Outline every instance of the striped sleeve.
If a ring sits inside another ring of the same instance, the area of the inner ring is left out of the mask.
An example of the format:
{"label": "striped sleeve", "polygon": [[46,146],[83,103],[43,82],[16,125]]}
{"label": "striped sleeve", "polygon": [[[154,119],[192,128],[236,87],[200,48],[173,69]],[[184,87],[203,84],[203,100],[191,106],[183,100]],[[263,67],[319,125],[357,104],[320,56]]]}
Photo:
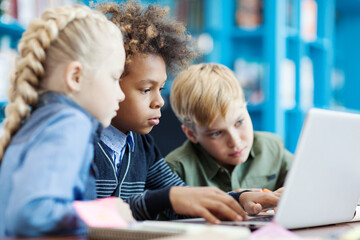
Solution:
{"label": "striped sleeve", "polygon": [[148,172],[147,177],[146,185],[145,187],[146,191],[142,194],[137,195],[124,200],[129,203],[131,209],[133,213],[134,218],[138,220],[142,220],[155,219],[161,213],[165,211],[165,214],[172,219],[180,218],[178,217],[181,215],[177,215],[172,209],[169,196],[170,188],[173,186],[186,186],[182,179],[173,173],[163,158],[162,158],[151,166]]}
{"label": "striped sleeve", "polygon": [[172,172],[170,168],[163,158],[153,164],[149,169],[147,176],[146,188],[149,189],[157,189],[166,187],[171,186],[185,186],[185,184],[181,178]]}
{"label": "striped sleeve", "polygon": [[132,212],[133,216],[136,220],[152,220],[153,218],[148,211],[145,201],[146,192],[145,192],[142,194],[136,195],[126,199],[123,200],[128,203]]}

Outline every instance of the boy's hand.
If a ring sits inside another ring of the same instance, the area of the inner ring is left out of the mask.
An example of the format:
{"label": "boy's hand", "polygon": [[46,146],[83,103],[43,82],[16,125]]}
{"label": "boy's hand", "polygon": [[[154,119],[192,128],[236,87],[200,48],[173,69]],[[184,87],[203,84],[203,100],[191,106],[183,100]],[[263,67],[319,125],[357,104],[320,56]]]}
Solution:
{"label": "boy's hand", "polygon": [[273,192],[275,192],[276,193],[280,193],[281,195],[284,189],[284,187],[282,187],[280,188]]}
{"label": "boy's hand", "polygon": [[239,188],[232,191],[235,192],[241,192],[245,190],[249,190],[253,192],[260,192],[263,190],[260,188]]}
{"label": "boy's hand", "polygon": [[251,215],[255,215],[257,214],[261,211],[266,208],[271,208],[275,207],[278,203],[281,194],[280,193],[272,192],[245,192],[240,195],[239,200],[240,203],[248,214]]}
{"label": "boy's hand", "polygon": [[234,199],[234,198],[222,191],[214,187],[172,187],[170,190],[170,201],[175,212],[179,214],[187,215],[195,217],[201,217],[211,223],[216,224],[220,224],[220,220],[224,220],[241,221],[247,219],[247,215],[238,203]]}

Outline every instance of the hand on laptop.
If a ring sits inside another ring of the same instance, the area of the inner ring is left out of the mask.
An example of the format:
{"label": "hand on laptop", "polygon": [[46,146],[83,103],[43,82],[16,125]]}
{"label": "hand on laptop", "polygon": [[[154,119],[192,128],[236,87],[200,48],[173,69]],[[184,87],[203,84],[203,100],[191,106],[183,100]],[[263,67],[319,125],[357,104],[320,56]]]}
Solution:
{"label": "hand on laptop", "polygon": [[232,191],[237,192],[241,192],[245,190],[251,190],[253,192],[260,192],[263,190],[260,188],[239,188],[235,190]]}
{"label": "hand on laptop", "polygon": [[282,187],[280,188],[273,192],[275,192],[276,193],[280,193],[281,195],[284,189],[284,187]]}
{"label": "hand on laptop", "polygon": [[172,205],[174,211],[179,214],[187,215],[195,217],[201,217],[211,223],[216,224],[220,224],[220,220],[224,220],[241,221],[247,219],[247,215],[238,203],[229,195],[215,187],[175,187],[175,186],[170,189],[170,201]]}
{"label": "hand on laptop", "polygon": [[271,208],[277,206],[281,193],[273,192],[245,192],[240,195],[239,201],[242,206],[246,212],[250,215],[255,215],[259,213],[261,211],[266,208]]}

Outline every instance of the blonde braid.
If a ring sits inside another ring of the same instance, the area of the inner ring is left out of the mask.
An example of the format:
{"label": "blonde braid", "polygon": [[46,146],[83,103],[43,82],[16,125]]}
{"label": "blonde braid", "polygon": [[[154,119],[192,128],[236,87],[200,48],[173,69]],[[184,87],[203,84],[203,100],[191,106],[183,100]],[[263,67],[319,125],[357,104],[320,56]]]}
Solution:
{"label": "blonde braid", "polygon": [[19,130],[23,123],[29,116],[31,111],[31,107],[35,106],[37,102],[40,88],[40,82],[45,74],[45,68],[46,50],[50,47],[51,43],[58,39],[60,32],[64,30],[67,26],[75,20],[84,19],[90,17],[95,21],[108,22],[105,16],[85,6],[77,5],[75,6],[58,8],[54,10],[48,10],[43,13],[40,19],[33,20],[29,25],[27,30],[24,33],[20,41],[18,48],[20,55],[17,60],[15,71],[10,76],[11,87],[8,94],[9,102],[5,110],[6,117],[4,121],[4,131],[0,141],[0,165],[6,149],[15,133]]}

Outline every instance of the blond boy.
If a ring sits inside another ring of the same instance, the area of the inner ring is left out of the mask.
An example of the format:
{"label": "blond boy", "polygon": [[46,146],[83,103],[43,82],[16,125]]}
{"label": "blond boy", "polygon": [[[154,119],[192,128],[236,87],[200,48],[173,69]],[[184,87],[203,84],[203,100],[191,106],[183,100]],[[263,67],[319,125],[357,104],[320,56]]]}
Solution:
{"label": "blond boy", "polygon": [[209,63],[205,63],[192,66],[178,75],[172,86],[170,98],[171,105],[175,113],[182,124],[182,129],[188,139],[183,145],[170,153],[165,159],[173,171],[183,179],[189,186],[215,186],[225,191],[231,191],[239,189],[260,188],[275,190],[283,186],[285,177],[293,158],[292,154],[286,150],[280,138],[270,133],[253,131],[253,126],[247,108],[242,89],[232,71],[223,65]]}

